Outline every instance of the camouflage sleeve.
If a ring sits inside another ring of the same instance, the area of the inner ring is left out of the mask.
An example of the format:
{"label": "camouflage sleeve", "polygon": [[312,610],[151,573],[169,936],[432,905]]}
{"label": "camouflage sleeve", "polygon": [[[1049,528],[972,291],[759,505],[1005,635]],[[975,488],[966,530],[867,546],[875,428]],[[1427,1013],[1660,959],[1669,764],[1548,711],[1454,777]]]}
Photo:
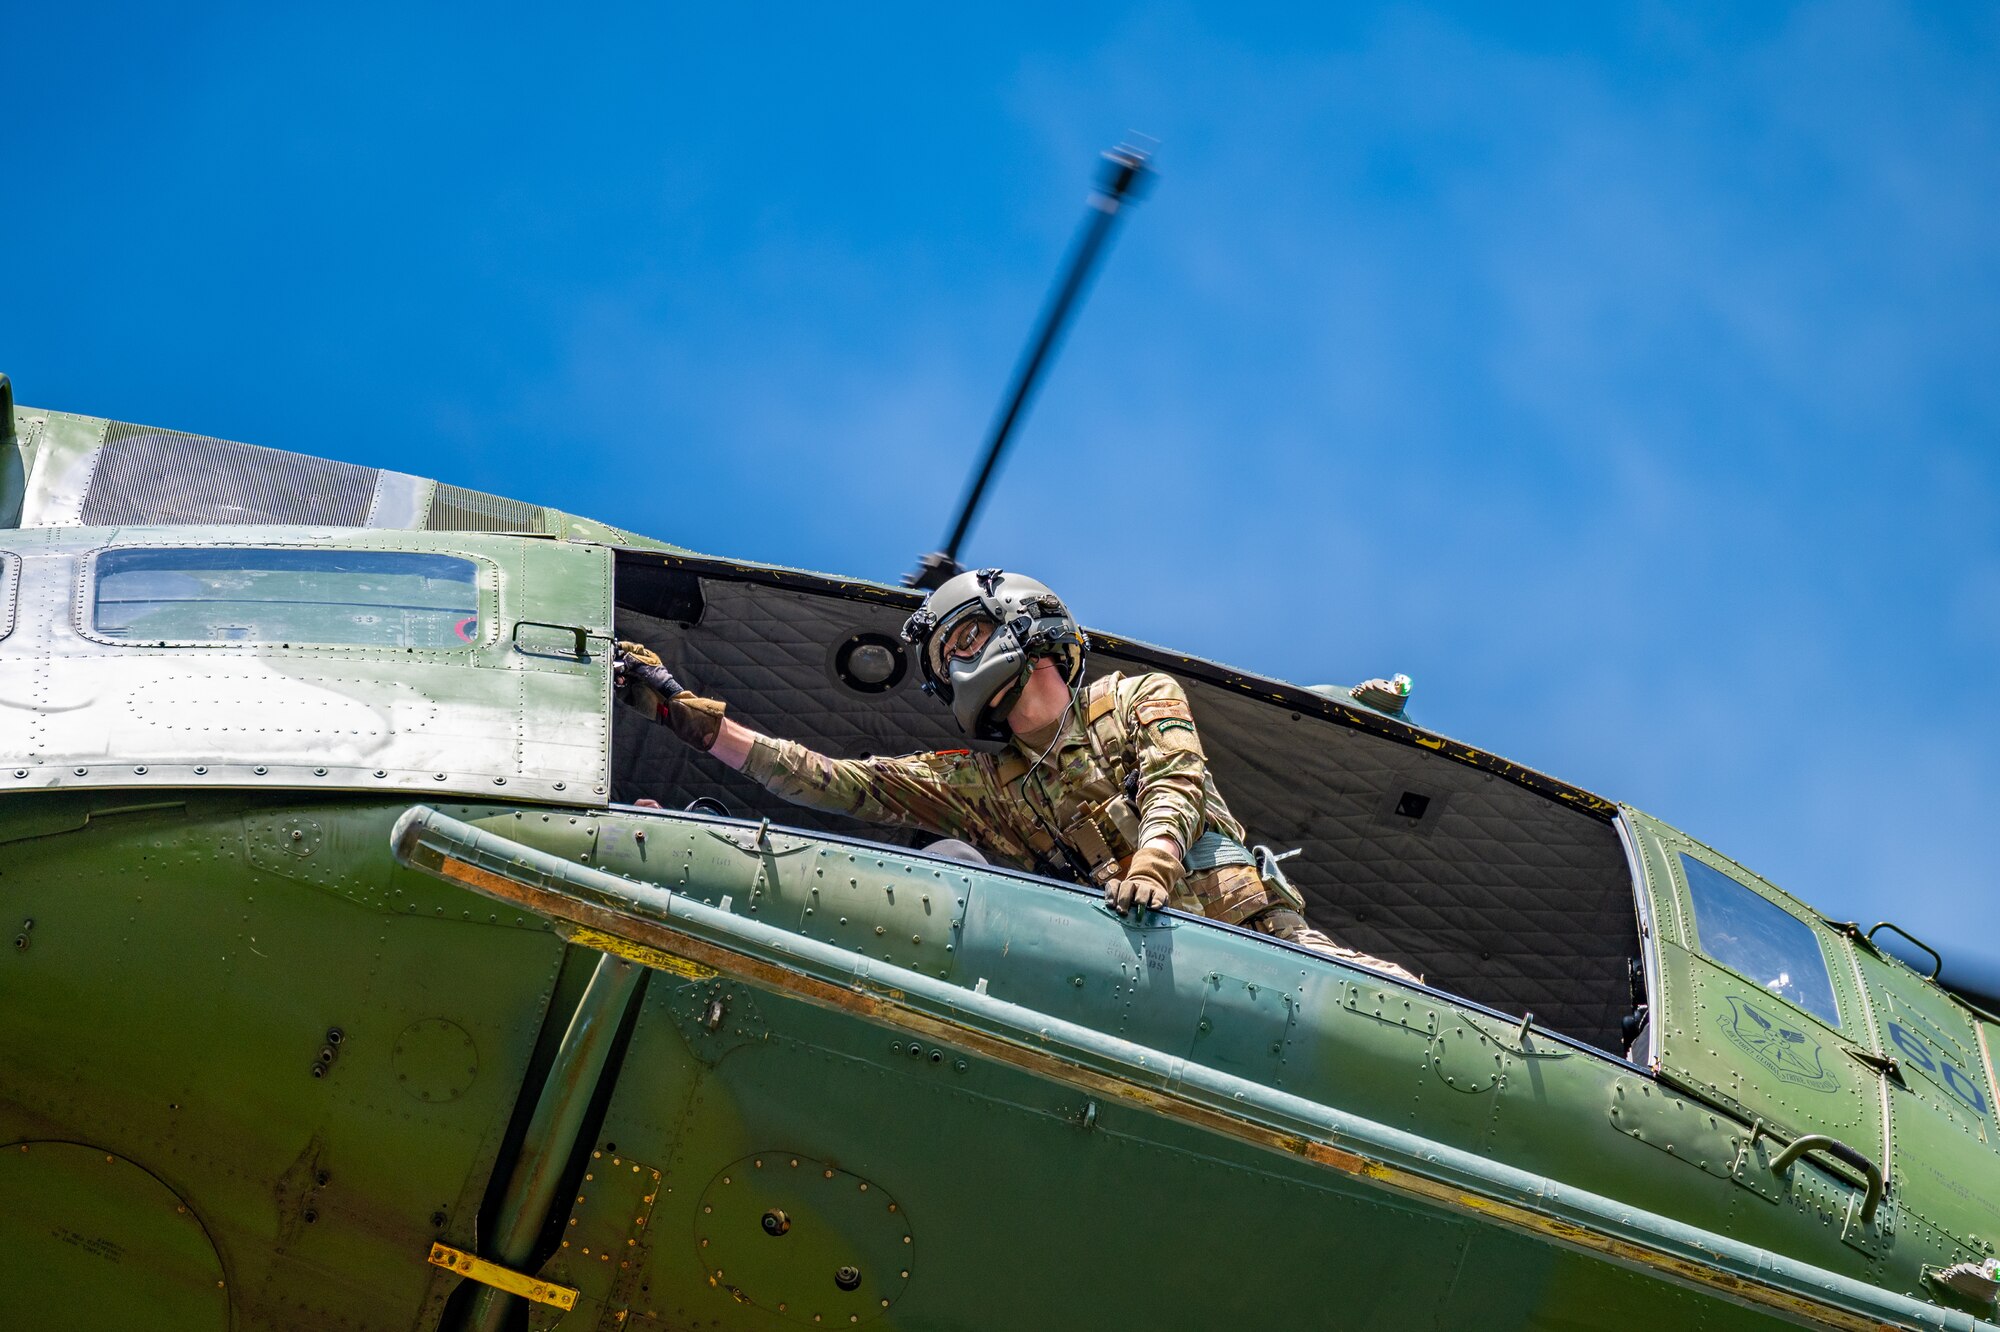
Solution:
{"label": "camouflage sleeve", "polygon": [[967,751],[947,751],[888,758],[834,759],[795,742],[758,735],[742,771],[765,788],[791,802],[826,811],[851,815],[867,822],[918,827],[943,836],[978,842],[975,812],[981,803],[991,803],[990,780],[976,756]]}
{"label": "camouflage sleeve", "polygon": [[1173,837],[1184,853],[1196,840],[1206,820],[1206,782],[1207,764],[1184,691],[1170,676],[1155,672],[1136,677],[1122,693],[1118,704],[1136,748],[1141,844],[1161,834]]}

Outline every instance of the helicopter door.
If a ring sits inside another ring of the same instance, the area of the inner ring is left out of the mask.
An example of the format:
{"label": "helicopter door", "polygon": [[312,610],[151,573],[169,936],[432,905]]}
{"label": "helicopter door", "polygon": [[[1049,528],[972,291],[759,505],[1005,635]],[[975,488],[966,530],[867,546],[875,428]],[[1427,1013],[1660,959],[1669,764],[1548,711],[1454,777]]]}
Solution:
{"label": "helicopter door", "polygon": [[605,547],[495,534],[280,530],[48,529],[33,553],[0,557],[0,597],[19,611],[11,634],[0,615],[0,705],[0,746],[15,780],[50,786],[202,786],[357,789],[602,805],[608,799],[610,559]]}
{"label": "helicopter door", "polygon": [[1774,1130],[1782,1140],[1827,1134],[1877,1165],[1885,1164],[1883,1111],[1867,1010],[1858,992],[1847,941],[1807,908],[1764,880],[1662,823],[1628,810],[1642,853],[1658,943],[1657,1072],[1662,1079]]}

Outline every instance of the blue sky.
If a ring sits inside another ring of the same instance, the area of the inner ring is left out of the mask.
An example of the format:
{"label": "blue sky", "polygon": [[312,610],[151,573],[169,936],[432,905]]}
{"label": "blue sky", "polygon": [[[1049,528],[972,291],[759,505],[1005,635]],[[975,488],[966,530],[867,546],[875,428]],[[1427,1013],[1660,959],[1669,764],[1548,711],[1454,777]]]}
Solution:
{"label": "blue sky", "polygon": [[1079,216],[1095,153],[1132,129],[1159,138],[1160,185],[1130,222],[974,533],[969,558],[1024,567],[1065,589],[1092,623],[1308,683],[1409,671],[1418,719],[1676,822],[1837,916],[1895,919],[2000,984],[1987,837],[2000,796],[2000,227],[2000,22],[1992,9],[1834,3],[1788,6],[1055,6],[966,14],[948,6],[604,7],[577,21],[540,7],[12,7],[12,75],[0,151],[9,178],[0,359],[23,401],[379,464],[547,503],[711,551],[892,579],[941,537],[1023,337]]}

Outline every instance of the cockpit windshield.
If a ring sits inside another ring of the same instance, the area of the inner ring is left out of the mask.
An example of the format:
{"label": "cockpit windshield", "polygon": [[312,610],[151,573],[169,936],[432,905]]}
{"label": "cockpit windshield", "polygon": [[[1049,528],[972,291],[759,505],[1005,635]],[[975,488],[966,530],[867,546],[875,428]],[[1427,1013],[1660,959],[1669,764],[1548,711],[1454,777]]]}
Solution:
{"label": "cockpit windshield", "polygon": [[290,643],[432,648],[464,648],[480,638],[475,561],[450,555],[398,551],[213,547],[185,549],[115,549],[102,552],[95,562],[91,630],[100,637],[121,641],[175,643]]}
{"label": "cockpit windshield", "polygon": [[1810,925],[1722,872],[1683,852],[1679,857],[1692,899],[1699,945],[1711,959],[1749,979],[1767,991],[1802,1008],[1838,1028],[1841,1023],[1823,953]]}

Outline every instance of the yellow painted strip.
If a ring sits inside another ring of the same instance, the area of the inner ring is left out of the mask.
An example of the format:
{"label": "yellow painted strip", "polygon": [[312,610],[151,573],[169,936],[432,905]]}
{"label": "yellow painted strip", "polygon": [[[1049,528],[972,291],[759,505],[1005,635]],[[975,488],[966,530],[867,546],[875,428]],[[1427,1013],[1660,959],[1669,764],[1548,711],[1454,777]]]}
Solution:
{"label": "yellow painted strip", "polygon": [[574,1309],[579,1293],[577,1289],[549,1283],[503,1267],[442,1243],[433,1243],[428,1258],[429,1264],[456,1272],[478,1282],[537,1303],[552,1306],[566,1311]]}
{"label": "yellow painted strip", "polygon": [[511,900],[520,900],[519,885],[514,881],[464,861],[448,856],[439,856],[436,869],[442,876],[472,886],[502,893]]}
{"label": "yellow painted strip", "polygon": [[720,975],[716,970],[656,948],[603,932],[583,927],[571,927],[562,931],[571,942],[617,956],[650,968],[667,971],[693,980],[708,980]]}

